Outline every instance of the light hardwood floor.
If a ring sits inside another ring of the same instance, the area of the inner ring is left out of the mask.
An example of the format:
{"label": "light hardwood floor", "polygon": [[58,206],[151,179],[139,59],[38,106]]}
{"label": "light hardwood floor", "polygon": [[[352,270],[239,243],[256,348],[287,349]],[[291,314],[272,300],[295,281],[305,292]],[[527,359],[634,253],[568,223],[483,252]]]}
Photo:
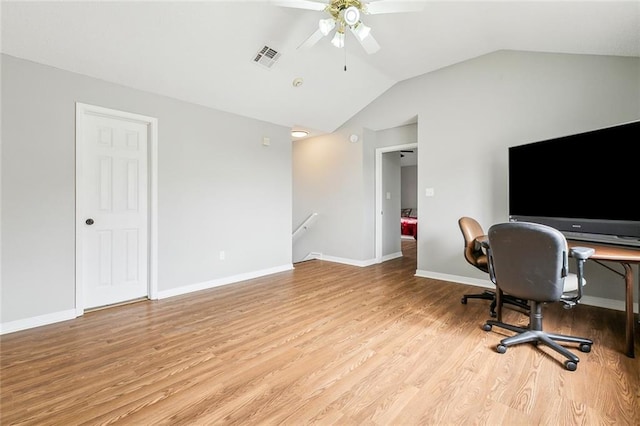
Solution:
{"label": "light hardwood floor", "polygon": [[[130,425],[307,424],[363,425],[516,424],[597,424],[640,425],[640,360],[624,356],[624,313],[581,305],[568,312],[555,305],[545,310],[545,329],[591,337],[595,342],[591,353],[576,352],[581,359],[577,372],[564,370],[561,358],[548,350],[523,344],[499,355],[494,347],[507,331],[484,332],[481,327],[488,316],[488,301],[472,300],[462,306],[460,296],[480,289],[416,276],[415,242],[404,240],[404,257],[365,269],[316,260],[296,264],[293,271],[159,301],[146,301],[93,312],[71,321],[1,336],[1,424],[49,425],[120,424]],[[505,319],[526,324],[523,314],[505,310]]]}

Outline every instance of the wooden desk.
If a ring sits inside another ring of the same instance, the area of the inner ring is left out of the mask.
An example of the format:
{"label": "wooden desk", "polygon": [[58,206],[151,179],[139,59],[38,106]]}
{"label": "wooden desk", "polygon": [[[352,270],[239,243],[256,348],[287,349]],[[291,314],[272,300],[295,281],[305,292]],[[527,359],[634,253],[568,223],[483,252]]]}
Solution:
{"label": "wooden desk", "polygon": [[[613,272],[625,278],[625,284],[626,342],[626,355],[631,358],[635,357],[634,350],[635,344],[634,340],[635,332],[634,324],[633,295],[633,284],[634,278],[631,264],[640,264],[640,249],[628,247],[614,246],[575,240],[568,240],[569,247],[576,247],[580,246],[593,248],[596,252],[587,260],[593,260]],[[624,269],[624,274],[602,263],[600,261],[607,261],[620,263]],[[640,293],[640,281],[639,283],[639,295]]]}

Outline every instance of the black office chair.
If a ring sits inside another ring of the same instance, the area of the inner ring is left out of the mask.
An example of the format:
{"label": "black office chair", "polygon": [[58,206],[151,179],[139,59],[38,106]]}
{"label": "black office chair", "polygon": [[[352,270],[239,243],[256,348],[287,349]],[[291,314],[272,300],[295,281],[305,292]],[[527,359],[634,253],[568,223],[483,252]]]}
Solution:
{"label": "black office chair", "polygon": [[[489,273],[487,256],[478,240],[482,237],[486,236],[482,227],[474,218],[464,216],[459,219],[458,223],[464,239],[464,257],[467,262],[478,269],[488,274]],[[463,295],[461,299],[461,304],[467,304],[467,299],[481,299],[491,301],[490,308],[490,313],[491,317],[496,317],[496,295],[494,291],[486,290],[481,293]],[[508,295],[502,298],[502,304],[506,303],[515,307],[524,313],[529,313],[529,307],[526,300],[522,300]]]}
{"label": "black office chair", "polygon": [[[497,352],[505,353],[508,347],[522,343],[544,344],[567,358],[564,364],[566,369],[572,371],[576,370],[579,358],[558,342],[577,343],[580,351],[589,352],[593,343],[590,339],[579,337],[556,334],[543,331],[542,322],[542,309],[545,304],[552,302],[563,302],[567,309],[574,307],[582,296],[582,288],[586,283],[583,272],[585,260],[594,253],[594,248],[576,247],[569,250],[565,236],[556,229],[540,224],[523,222],[500,223],[491,226],[488,235],[488,260],[491,279],[502,292],[530,301],[529,325],[525,328],[489,319],[483,327],[485,331],[489,331],[495,326],[519,333],[501,340],[497,347]],[[576,260],[576,274],[569,273],[569,255]]]}

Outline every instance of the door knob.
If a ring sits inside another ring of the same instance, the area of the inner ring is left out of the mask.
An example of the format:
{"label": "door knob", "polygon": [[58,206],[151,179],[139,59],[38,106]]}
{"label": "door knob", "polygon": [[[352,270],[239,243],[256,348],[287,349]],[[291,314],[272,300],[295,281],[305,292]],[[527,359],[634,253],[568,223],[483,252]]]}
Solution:
{"label": "door knob", "polygon": [[94,220],[91,218],[88,219],[84,222],[88,225],[90,225],[94,224]]}

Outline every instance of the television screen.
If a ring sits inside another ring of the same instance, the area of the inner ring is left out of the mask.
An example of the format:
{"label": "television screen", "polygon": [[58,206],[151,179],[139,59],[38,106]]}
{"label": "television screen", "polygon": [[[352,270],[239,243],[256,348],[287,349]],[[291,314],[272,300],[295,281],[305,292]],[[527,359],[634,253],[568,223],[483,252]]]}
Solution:
{"label": "television screen", "polygon": [[509,147],[509,172],[508,176],[509,192],[509,218],[514,221],[529,221],[547,224],[567,233],[569,237],[599,240],[598,235],[612,237],[610,242],[634,245],[640,238],[640,209],[635,207],[639,195],[640,170],[635,149],[640,145],[640,120],[615,126],[523,145]]}

